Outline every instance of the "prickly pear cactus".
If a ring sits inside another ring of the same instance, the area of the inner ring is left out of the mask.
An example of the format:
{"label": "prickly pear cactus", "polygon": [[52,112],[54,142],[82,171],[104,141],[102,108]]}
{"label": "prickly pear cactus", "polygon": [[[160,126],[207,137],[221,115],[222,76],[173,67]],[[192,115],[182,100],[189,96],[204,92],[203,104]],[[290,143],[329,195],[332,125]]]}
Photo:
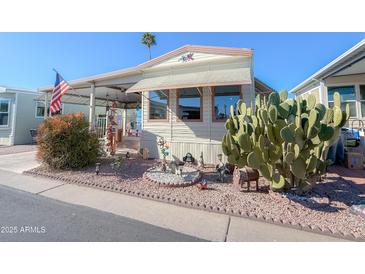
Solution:
{"label": "prickly pear cactus", "polygon": [[238,102],[237,113],[231,106],[231,116],[225,123],[227,131],[222,140],[222,148],[229,162],[240,167],[248,166],[259,170],[262,175],[271,182],[271,189],[277,191],[282,190],[295,189],[299,192],[304,192],[310,190],[313,184],[313,179],[325,173],[329,162],[327,158],[329,147],[337,141],[341,130],[349,118],[349,108],[348,104],[345,111],[341,111],[341,102],[339,93],[334,94],[334,108],[328,108],[322,104],[316,102],[316,97],[310,94],[306,100],[300,97],[293,99],[289,99],[286,90],[279,93],[271,93],[267,99],[261,100],[258,94],[255,103],[255,107],[247,107],[243,100]]}

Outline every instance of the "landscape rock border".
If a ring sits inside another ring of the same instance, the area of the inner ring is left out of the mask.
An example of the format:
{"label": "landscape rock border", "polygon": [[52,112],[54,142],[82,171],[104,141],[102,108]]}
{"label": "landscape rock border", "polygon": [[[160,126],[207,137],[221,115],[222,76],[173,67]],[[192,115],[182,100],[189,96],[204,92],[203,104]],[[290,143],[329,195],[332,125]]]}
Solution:
{"label": "landscape rock border", "polygon": [[274,218],[256,214],[246,211],[236,210],[210,206],[203,204],[192,202],[184,201],[180,199],[172,198],[153,194],[145,193],[138,191],[133,191],[120,187],[112,187],[96,183],[86,182],[81,180],[69,179],[62,176],[38,173],[34,171],[30,170],[28,171],[24,171],[23,174],[28,175],[47,178],[51,179],[83,186],[88,186],[107,191],[115,192],[156,201],[163,202],[184,207],[191,208],[238,217],[248,218],[249,219],[291,228],[338,238],[340,238],[352,241],[365,241],[365,237],[358,237],[351,233],[346,233],[328,228],[323,229],[315,225],[310,225],[294,222],[288,222],[280,218]]}

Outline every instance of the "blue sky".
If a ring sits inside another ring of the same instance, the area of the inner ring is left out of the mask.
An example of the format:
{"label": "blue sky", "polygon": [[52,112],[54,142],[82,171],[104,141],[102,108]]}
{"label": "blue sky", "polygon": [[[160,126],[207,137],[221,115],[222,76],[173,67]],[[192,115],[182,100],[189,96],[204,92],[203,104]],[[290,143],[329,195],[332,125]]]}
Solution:
{"label": "blue sky", "polygon": [[[70,80],[132,66],[145,62],[148,58],[148,52],[146,47],[140,44],[141,33],[0,33],[0,85],[20,87],[36,89],[38,87],[54,83],[55,75],[52,68],[59,70],[66,80]],[[245,47],[254,49],[254,64],[255,76],[278,90],[291,88],[325,65],[358,42],[365,38],[365,33],[155,33],[157,40],[157,45],[152,48],[152,56],[155,57],[186,44],[223,46],[230,47]]]}

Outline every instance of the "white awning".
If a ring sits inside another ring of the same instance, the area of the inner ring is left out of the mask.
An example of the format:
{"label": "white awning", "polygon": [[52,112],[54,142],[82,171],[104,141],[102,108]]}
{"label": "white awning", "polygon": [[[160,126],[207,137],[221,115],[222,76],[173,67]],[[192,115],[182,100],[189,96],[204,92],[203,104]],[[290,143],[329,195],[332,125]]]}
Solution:
{"label": "white awning", "polygon": [[182,88],[197,87],[227,85],[231,85],[252,84],[250,68],[233,68],[235,69],[213,70],[180,74],[172,74],[164,76],[142,79],[126,91],[127,93],[140,92],[154,90],[162,90]]}

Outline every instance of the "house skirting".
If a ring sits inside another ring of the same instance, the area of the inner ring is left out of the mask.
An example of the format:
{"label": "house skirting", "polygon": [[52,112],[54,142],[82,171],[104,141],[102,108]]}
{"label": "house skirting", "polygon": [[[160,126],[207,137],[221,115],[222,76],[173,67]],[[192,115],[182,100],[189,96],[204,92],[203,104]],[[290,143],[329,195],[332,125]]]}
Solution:
{"label": "house skirting", "polygon": [[[198,160],[202,152],[203,154],[203,158],[205,163],[210,164],[215,164],[218,162],[217,155],[222,153],[221,144],[217,142],[214,143],[210,142],[192,142],[172,141],[168,141],[169,149],[169,154],[168,159],[173,160],[177,158],[182,161],[183,157],[189,152],[191,153],[196,160]],[[162,157],[157,144],[157,139],[156,141],[148,140],[143,140],[143,137],[141,140],[141,148],[148,148],[150,157],[158,159],[161,159]]]}

